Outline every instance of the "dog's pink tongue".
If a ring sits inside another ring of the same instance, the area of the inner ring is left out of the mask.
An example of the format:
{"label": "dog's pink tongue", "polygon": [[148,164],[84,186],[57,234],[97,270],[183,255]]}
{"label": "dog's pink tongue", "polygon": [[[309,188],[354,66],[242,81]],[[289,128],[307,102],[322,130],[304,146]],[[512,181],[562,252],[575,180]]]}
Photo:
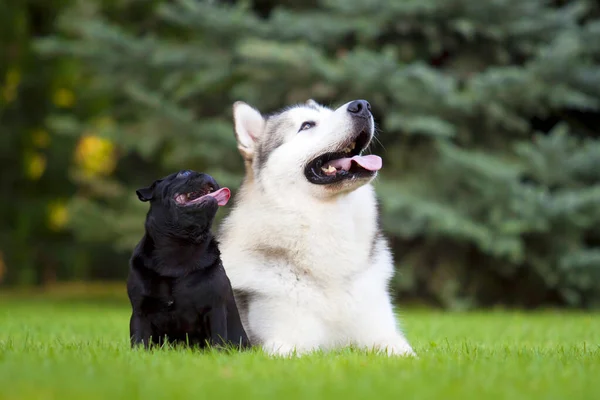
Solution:
{"label": "dog's pink tongue", "polygon": [[352,161],[356,162],[358,164],[363,168],[370,171],[379,171],[382,167],[382,160],[380,156],[374,155],[368,155],[364,156],[354,156],[351,158],[344,158],[330,161],[328,164],[338,169],[342,169],[347,171],[350,169]]}
{"label": "dog's pink tongue", "polygon": [[217,201],[219,206],[223,206],[226,205],[230,198],[231,193],[229,189],[225,187],[222,188],[207,195],[214,197]]}

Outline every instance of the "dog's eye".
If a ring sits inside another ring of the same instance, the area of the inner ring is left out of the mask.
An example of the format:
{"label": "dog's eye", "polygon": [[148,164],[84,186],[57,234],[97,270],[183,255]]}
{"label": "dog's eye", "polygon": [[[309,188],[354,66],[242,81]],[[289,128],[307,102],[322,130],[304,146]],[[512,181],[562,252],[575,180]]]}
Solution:
{"label": "dog's eye", "polygon": [[305,130],[309,129],[315,126],[316,124],[315,122],[311,121],[305,121],[307,122],[303,122],[300,128],[299,132]]}
{"label": "dog's eye", "polygon": [[190,175],[191,173],[191,171],[187,170],[183,170],[185,171],[181,171],[178,175],[180,177],[186,177]]}

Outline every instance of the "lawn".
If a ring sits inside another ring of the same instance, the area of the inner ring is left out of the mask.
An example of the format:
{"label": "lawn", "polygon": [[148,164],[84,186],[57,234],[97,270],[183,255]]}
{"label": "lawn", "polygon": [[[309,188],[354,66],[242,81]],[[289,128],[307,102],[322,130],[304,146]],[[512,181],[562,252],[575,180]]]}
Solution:
{"label": "lawn", "polygon": [[397,359],[349,351],[332,354],[318,354],[291,360],[269,358],[258,351],[232,354],[204,353],[185,350],[131,351],[127,341],[129,308],[122,298],[95,298],[90,291],[85,298],[30,295],[0,295],[0,399],[160,399],[194,398],[205,399],[421,399],[600,399],[600,314],[553,312],[489,312],[447,313],[436,311],[402,310],[406,333],[419,355],[418,359]]}

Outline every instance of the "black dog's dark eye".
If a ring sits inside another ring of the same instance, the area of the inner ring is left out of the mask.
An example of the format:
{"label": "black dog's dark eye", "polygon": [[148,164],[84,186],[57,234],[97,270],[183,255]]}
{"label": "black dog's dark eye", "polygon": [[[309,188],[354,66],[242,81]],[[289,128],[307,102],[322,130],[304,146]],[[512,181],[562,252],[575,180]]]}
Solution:
{"label": "black dog's dark eye", "polygon": [[301,131],[309,129],[315,126],[316,124],[315,122],[311,121],[305,121],[307,122],[303,122],[301,126],[299,131]]}
{"label": "black dog's dark eye", "polygon": [[191,173],[191,171],[187,170],[183,171],[182,171],[177,175],[180,177],[186,177],[190,175]]}

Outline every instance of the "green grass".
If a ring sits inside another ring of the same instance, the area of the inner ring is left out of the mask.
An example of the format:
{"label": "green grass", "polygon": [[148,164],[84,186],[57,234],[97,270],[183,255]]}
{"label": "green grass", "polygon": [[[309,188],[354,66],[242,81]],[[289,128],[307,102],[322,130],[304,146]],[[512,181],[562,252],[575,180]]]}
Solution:
{"label": "green grass", "polygon": [[36,296],[0,296],[0,399],[7,399],[171,399],[186,398],[209,399],[413,399],[600,399],[600,314],[546,312],[532,313],[502,312],[450,313],[423,311],[403,311],[403,319],[407,334],[419,355],[419,359],[396,359],[350,351],[313,355],[291,360],[269,358],[258,351],[232,354],[206,353],[184,350],[132,351],[127,343],[129,306],[120,300],[84,302],[69,298],[47,298]]}

